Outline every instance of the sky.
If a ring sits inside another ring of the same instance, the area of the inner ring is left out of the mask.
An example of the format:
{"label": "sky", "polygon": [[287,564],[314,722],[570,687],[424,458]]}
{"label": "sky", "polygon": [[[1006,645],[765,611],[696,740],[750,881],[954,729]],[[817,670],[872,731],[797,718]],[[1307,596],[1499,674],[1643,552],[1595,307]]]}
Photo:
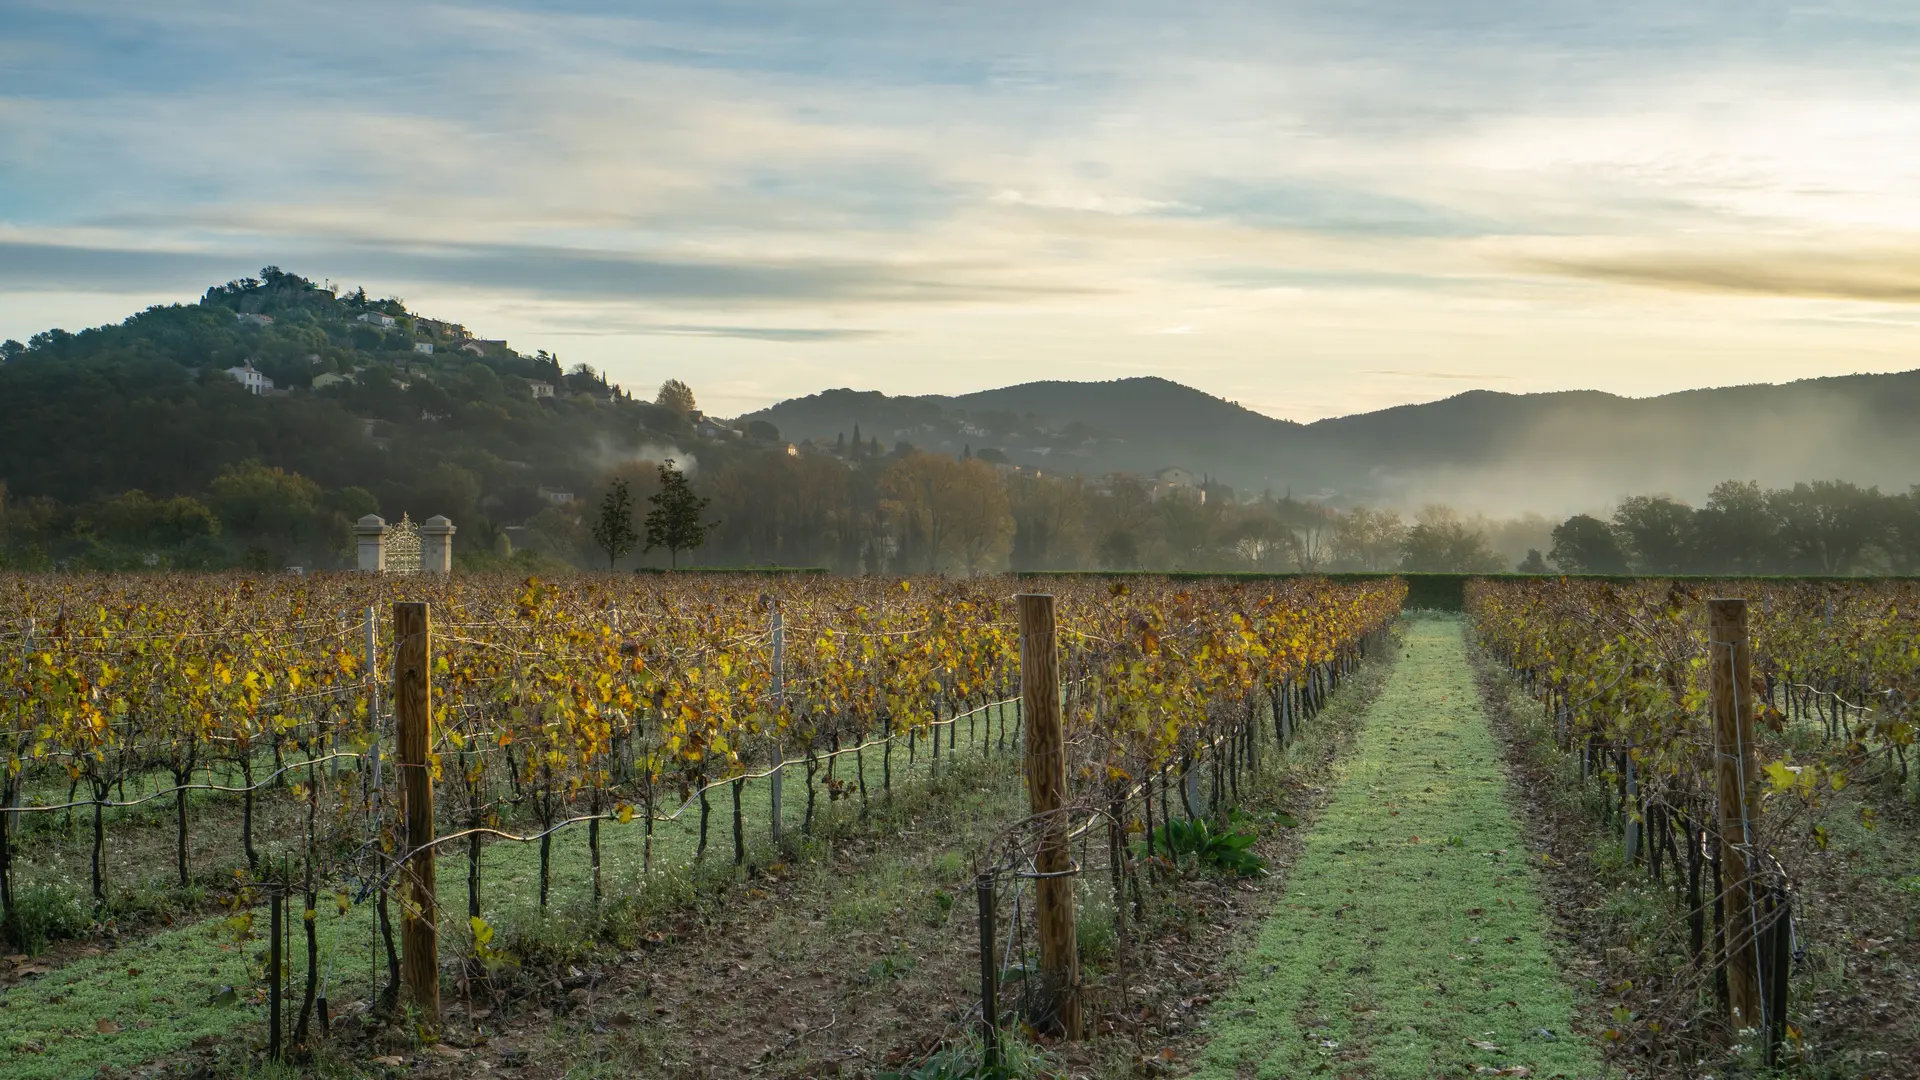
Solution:
{"label": "sky", "polygon": [[637,393],[679,377],[722,416],[830,387],[951,394],[1037,379],[1173,378],[1272,415],[1305,421],[1485,389],[1525,392],[1589,387],[1637,397],[1699,387],[1920,367],[1920,7],[1907,0],[1785,4],[1762,0],[1207,2],[415,3],[0,0],[0,338],[108,323],[268,265],[405,301],[414,310],[603,370]]}

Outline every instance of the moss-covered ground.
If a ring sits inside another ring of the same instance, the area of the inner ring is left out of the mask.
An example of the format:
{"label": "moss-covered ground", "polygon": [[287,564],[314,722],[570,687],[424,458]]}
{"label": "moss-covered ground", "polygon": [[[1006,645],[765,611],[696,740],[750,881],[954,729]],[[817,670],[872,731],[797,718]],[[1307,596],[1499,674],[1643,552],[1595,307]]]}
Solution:
{"label": "moss-covered ground", "polygon": [[1233,992],[1216,1001],[1202,1077],[1366,1076],[1374,1080],[1483,1075],[1584,1078],[1601,1075],[1598,1055],[1571,1027],[1573,992],[1547,950],[1548,919],[1506,795],[1500,753],[1472,677],[1457,617],[1423,617],[1409,623],[1404,654],[1370,712],[1329,805],[1313,826],[1280,905],[1239,965],[1241,977]]}

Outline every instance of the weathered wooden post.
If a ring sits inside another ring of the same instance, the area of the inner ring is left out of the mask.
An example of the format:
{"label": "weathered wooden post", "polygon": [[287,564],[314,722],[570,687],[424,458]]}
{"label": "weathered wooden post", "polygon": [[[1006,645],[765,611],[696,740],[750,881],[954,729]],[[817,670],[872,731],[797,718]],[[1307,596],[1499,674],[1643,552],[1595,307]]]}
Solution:
{"label": "weathered wooden post", "polygon": [[1729,1007],[1735,1029],[1764,1028],[1764,1005],[1759,986],[1759,939],[1752,881],[1756,860],[1755,841],[1758,781],[1751,694],[1751,658],[1747,624],[1747,602],[1743,599],[1710,599],[1709,604],[1710,705],[1713,719],[1719,834],[1723,867]]}
{"label": "weathered wooden post", "polygon": [[394,606],[396,665],[395,708],[397,732],[397,754],[406,829],[407,866],[403,876],[409,887],[402,911],[403,985],[427,1024],[437,1024],[440,1016],[437,952],[437,917],[433,850],[434,828],[431,775],[427,765],[430,742],[431,692],[430,620],[427,603],[398,601]]}
{"label": "weathered wooden post", "polygon": [[1075,896],[1067,816],[1061,812],[1067,796],[1066,768],[1061,710],[1054,598],[1049,594],[1021,594],[1016,597],[1021,631],[1022,710],[1026,717],[1026,767],[1031,814],[1040,819],[1040,833],[1035,855],[1037,918],[1041,950],[1043,1019],[1071,1040],[1081,1037],[1081,1001],[1075,925]]}

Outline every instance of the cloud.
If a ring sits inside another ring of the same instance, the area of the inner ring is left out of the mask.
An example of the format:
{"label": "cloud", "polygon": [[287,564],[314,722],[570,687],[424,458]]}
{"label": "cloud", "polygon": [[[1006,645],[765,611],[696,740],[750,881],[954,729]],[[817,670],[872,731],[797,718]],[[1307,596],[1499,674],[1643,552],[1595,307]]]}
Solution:
{"label": "cloud", "polygon": [[674,324],[643,324],[619,324],[597,331],[566,331],[565,334],[625,334],[693,337],[716,337],[788,343],[814,343],[856,341],[886,336],[890,331],[855,328],[815,328]]}
{"label": "cloud", "polygon": [[108,249],[0,240],[0,289],[19,291],[90,291],[115,292],[199,290],[216,283],[256,273],[262,264],[243,258],[199,253],[130,249]]}
{"label": "cloud", "polygon": [[1260,182],[1214,179],[1190,185],[1179,200],[1160,211],[1171,216],[1215,217],[1259,227],[1364,235],[1423,237],[1471,237],[1499,231],[1503,227],[1496,221],[1430,201],[1370,190],[1355,184],[1351,177],[1338,176],[1278,178]]}
{"label": "cloud", "polygon": [[[653,258],[640,254],[538,245],[487,244],[321,247],[252,259],[202,253],[99,248],[0,240],[0,288],[54,290],[93,288],[123,289],[138,283],[204,281],[250,273],[261,260],[313,276],[380,281],[424,281],[560,300],[639,300],[728,304],[746,307],[836,302],[862,304],[916,304],[1017,303],[1045,297],[1088,295],[1097,289],[1020,277],[1008,267],[926,263],[900,264],[822,259],[700,260]],[[678,332],[711,334],[716,327],[695,327]]]}
{"label": "cloud", "polygon": [[1857,251],[1809,249],[1796,251],[1714,252],[1639,251],[1626,253],[1527,257],[1517,261],[1521,267],[1540,272],[1668,290],[1745,295],[1837,299],[1920,304],[1920,250]]}

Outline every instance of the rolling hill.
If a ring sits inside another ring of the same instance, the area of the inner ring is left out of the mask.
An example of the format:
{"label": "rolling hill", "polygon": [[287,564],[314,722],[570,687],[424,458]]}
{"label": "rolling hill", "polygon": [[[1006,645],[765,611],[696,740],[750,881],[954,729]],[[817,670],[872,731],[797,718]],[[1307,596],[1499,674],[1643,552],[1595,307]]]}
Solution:
{"label": "rolling hill", "polygon": [[1473,390],[1442,400],[1301,424],[1269,417],[1163,378],[1134,378],[1102,382],[1036,382],[956,396],[900,396],[837,389],[777,404],[740,418],[768,420],[790,438],[832,439],[859,426],[862,435],[942,450],[998,448],[1016,462],[1065,473],[1148,472],[1176,465],[1244,489],[1286,491],[1344,502],[1385,501],[1408,506],[1433,500],[1489,510],[1571,511],[1607,502],[1625,492],[1660,491],[1695,500],[1721,479],[1735,478],[1775,485],[1831,476],[1902,490],[1920,478],[1920,370],[1696,390],[1637,400],[1590,390],[1526,395]]}

